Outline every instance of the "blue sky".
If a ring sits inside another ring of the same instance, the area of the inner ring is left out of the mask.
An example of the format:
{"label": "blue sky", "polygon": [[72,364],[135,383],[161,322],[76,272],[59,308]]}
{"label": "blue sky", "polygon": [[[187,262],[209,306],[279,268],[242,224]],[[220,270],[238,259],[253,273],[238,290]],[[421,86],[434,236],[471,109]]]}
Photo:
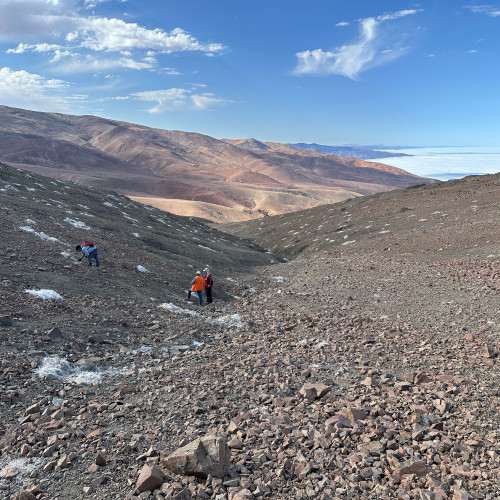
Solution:
{"label": "blue sky", "polygon": [[218,138],[255,138],[265,141],[407,145],[499,146],[500,135],[500,57],[500,4],[453,0],[431,0],[420,2],[357,0],[213,0],[0,0],[0,104],[42,111],[95,115],[167,129],[201,132]]}

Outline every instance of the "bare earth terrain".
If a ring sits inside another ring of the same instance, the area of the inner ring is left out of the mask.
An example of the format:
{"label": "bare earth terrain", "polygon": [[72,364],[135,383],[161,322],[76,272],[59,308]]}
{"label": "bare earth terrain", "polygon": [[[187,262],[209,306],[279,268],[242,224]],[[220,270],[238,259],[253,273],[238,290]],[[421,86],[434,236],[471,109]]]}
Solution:
{"label": "bare earth terrain", "polygon": [[[500,497],[499,362],[500,341],[499,324],[500,233],[498,175],[478,177],[375,195],[291,214],[223,226],[234,237],[197,222],[145,207],[116,194],[82,188],[2,166],[0,172],[0,224],[5,244],[1,255],[0,388],[0,499],[128,498],[181,499],[493,499]],[[194,440],[215,433],[230,449],[230,459],[222,473],[198,477],[170,469],[169,454]],[[211,265],[215,278],[214,305],[201,307],[187,301],[185,291],[196,269]],[[98,244],[102,266],[89,268],[77,261],[70,245],[90,236]],[[42,289],[56,291],[63,299],[44,299],[24,291]],[[278,263],[280,259],[237,236],[249,238],[289,261]]]}
{"label": "bare earth terrain", "polygon": [[36,112],[0,105],[0,161],[45,175],[103,189],[109,189],[181,215],[198,216],[217,222],[239,221],[289,212],[410,185],[433,182],[394,167],[272,143],[261,143],[252,139],[234,144],[196,133],[163,130],[91,116],[78,116]]}

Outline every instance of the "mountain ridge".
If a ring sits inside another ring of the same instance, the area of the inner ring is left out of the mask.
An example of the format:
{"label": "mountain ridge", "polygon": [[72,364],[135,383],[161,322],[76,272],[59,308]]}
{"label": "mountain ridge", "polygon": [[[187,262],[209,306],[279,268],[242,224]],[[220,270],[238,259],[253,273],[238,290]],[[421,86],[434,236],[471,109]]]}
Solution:
{"label": "mountain ridge", "polygon": [[[275,143],[263,143],[247,140],[253,150],[197,133],[154,129],[140,125],[91,116],[75,116],[30,111],[0,106],[0,160],[9,164],[22,166],[35,172],[94,186],[112,189],[128,196],[144,199],[157,206],[168,203],[171,209],[175,209],[174,199],[184,200],[180,215],[200,214],[206,207],[206,203],[213,204],[209,217],[216,221],[242,220],[261,217],[266,214],[278,214],[358,196],[434,180],[421,178],[394,167],[321,153],[307,152]],[[216,206],[225,207],[224,213],[219,220]]]}

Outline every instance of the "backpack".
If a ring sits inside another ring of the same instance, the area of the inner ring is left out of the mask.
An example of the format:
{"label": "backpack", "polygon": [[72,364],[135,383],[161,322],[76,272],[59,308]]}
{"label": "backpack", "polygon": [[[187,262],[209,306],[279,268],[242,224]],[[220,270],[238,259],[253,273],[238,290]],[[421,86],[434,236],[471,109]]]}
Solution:
{"label": "backpack", "polygon": [[90,241],[84,241],[81,243],[81,247],[86,247],[84,246],[90,247],[94,247],[94,243]]}

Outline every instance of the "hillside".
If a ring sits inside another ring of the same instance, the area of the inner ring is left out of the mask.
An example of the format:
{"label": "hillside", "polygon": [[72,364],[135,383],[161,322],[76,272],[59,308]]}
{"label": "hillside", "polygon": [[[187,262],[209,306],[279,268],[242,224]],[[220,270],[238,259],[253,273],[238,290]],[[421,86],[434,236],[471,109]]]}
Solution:
{"label": "hillside", "polygon": [[[91,116],[74,116],[51,113],[44,113],[0,106],[0,161],[59,179],[115,191],[158,207],[167,207],[180,215],[197,215],[218,222],[238,221],[295,211],[345,199],[431,181],[385,165],[304,150],[274,143],[267,145],[248,139],[246,146],[231,144],[201,134],[157,129]],[[184,200],[179,205],[173,200]]]}
{"label": "hillside", "polygon": [[[0,226],[6,245],[1,253],[0,384],[0,498],[16,500],[124,498],[248,500],[255,499],[495,499],[500,496],[499,363],[500,340],[498,311],[500,264],[497,174],[381,194],[231,227],[231,231],[253,236],[293,261],[282,263],[253,244],[191,220],[141,205],[119,195],[46,178],[2,165],[0,169]],[[207,476],[210,461],[199,443],[184,465],[201,460],[202,478],[171,468],[171,454],[195,439],[217,434],[225,460]],[[214,305],[200,307],[184,293],[196,268],[211,265],[215,277]],[[101,266],[89,268],[76,260],[73,243],[89,236],[99,245]]]}

